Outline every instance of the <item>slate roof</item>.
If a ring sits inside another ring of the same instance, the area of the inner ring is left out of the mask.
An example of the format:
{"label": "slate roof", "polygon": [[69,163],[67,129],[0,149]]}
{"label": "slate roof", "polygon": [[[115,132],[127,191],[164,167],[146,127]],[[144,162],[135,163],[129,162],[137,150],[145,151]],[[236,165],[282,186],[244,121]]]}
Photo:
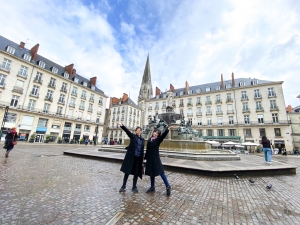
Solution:
{"label": "slate roof", "polygon": [[[19,44],[15,43],[0,35],[0,50],[6,51],[8,45],[14,48],[15,50],[14,56],[23,59],[24,52],[30,55],[30,50],[25,48],[23,49],[19,48]],[[35,61],[31,61],[31,63],[36,64],[40,61],[42,61],[46,64],[44,69],[45,69],[51,72],[51,68],[54,67],[58,69],[57,75],[63,76],[63,74],[65,71],[65,67],[58,64],[38,54],[37,55]],[[90,82],[90,80],[76,73],[75,76],[73,73],[72,77],[70,76],[69,80],[74,80],[74,77],[78,78],[78,84],[82,84],[84,82],[88,83],[87,84],[88,89],[89,88],[91,87]],[[96,87],[95,86],[95,91],[101,94],[105,93],[100,89]]]}

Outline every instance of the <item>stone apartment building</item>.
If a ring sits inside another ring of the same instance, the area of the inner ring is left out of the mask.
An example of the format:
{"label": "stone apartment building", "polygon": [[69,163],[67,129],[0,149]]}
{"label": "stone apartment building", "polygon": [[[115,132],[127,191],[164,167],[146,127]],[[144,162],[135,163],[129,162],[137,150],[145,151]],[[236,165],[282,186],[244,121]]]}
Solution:
{"label": "stone apartment building", "polygon": [[258,143],[260,142],[262,136],[265,135],[271,140],[274,147],[280,148],[284,147],[290,152],[293,148],[293,141],[291,135],[291,124],[286,112],[284,96],[282,88],[283,81],[269,81],[252,78],[235,78],[233,72],[230,80],[224,80],[222,73],[220,81],[192,86],[187,82],[180,88],[175,88],[171,83],[169,91],[163,92],[157,87],[153,96],[149,58],[148,55],[139,95],[138,104],[141,109],[141,126],[148,124],[148,120],[155,115],[166,112],[166,108],[170,99],[169,93],[171,93],[172,105],[176,114],[181,114],[188,121],[192,124],[192,128],[198,130],[204,140],[215,140],[223,142],[229,141],[242,142],[248,141]]}
{"label": "stone apartment building", "polygon": [[110,103],[108,121],[108,126],[107,133],[108,141],[112,140],[116,143],[123,143],[123,140],[128,138],[125,132],[121,129],[119,127],[115,122],[119,122],[126,126],[131,132],[134,132],[137,126],[140,126],[140,119],[141,111],[134,101],[128,97],[128,96],[125,92],[121,98],[111,97],[110,99]]}
{"label": "stone apartment building", "polygon": [[83,138],[87,138],[91,140],[97,139],[101,141],[104,124],[106,102],[108,97],[96,85],[97,77],[93,77],[88,79],[78,74],[73,64],[66,66],[62,66],[38,54],[39,43],[30,49],[26,49],[24,42],[17,44],[1,36],[0,37],[0,116],[3,120],[1,128],[3,138],[6,133],[8,128],[16,127],[20,135],[20,140],[28,140],[32,134],[35,134],[35,142],[44,142],[46,136],[50,137],[49,141],[57,142],[60,138],[63,142],[78,141]]}

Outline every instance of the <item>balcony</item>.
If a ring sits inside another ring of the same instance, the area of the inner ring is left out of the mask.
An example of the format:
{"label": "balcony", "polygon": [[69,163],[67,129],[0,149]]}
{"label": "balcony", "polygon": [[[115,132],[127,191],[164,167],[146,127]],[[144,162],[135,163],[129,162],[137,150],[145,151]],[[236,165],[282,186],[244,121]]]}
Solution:
{"label": "balcony", "polygon": [[89,103],[90,102],[94,103],[94,99],[89,99]]}
{"label": "balcony", "polygon": [[202,116],[202,112],[197,112],[196,115],[198,116]]}
{"label": "balcony", "polygon": [[258,107],[257,109],[256,107],[256,112],[264,112],[264,111],[263,107]]}
{"label": "balcony", "polygon": [[113,114],[116,114],[116,111],[113,111]]}
{"label": "balcony", "polygon": [[184,105],[185,104],[181,103],[180,102],[179,107],[184,107]]}
{"label": "balcony", "polygon": [[245,113],[250,113],[250,110],[248,109],[242,109],[242,112]]}
{"label": "balcony", "polygon": [[254,98],[254,100],[261,99],[262,99],[262,96],[260,95],[255,95]]}
{"label": "balcony", "polygon": [[151,111],[152,109],[153,108],[149,106],[148,109],[148,111]]}
{"label": "balcony", "polygon": [[212,115],[212,112],[206,112],[206,115]]}
{"label": "balcony", "polygon": [[56,85],[55,84],[50,82],[48,85],[49,88],[56,89]]}
{"label": "balcony", "polygon": [[272,93],[274,94],[270,94],[269,93],[268,98],[276,98],[276,96],[277,98],[276,93]]}
{"label": "balcony", "polygon": [[205,105],[211,105],[213,103],[211,101],[207,101],[206,100]]}
{"label": "balcony", "polygon": [[79,106],[80,111],[81,110],[84,110],[86,108],[83,106]]}
{"label": "balcony", "polygon": [[81,96],[81,100],[82,99],[86,100],[86,96]]}
{"label": "balcony", "polygon": [[220,111],[216,111],[216,115],[222,115],[223,113],[223,111],[221,109]]}
{"label": "balcony", "polygon": [[245,96],[241,98],[241,101],[248,101],[249,100],[248,96]]}
{"label": "balcony", "polygon": [[227,110],[227,114],[234,114],[234,110]]}
{"label": "balcony", "polygon": [[273,107],[275,106],[271,107],[270,106],[270,111],[279,111],[279,110],[278,106]]}
{"label": "balcony", "polygon": [[226,103],[233,102],[233,99],[231,98],[227,98],[226,101]]}
{"label": "balcony", "polygon": [[99,100],[98,105],[102,105],[101,106],[104,104],[102,103],[104,102],[100,101]]}
{"label": "balcony", "polygon": [[39,94],[38,93],[36,94],[30,93],[31,98],[32,97],[39,98]]}
{"label": "balcony", "polygon": [[46,95],[45,100],[52,102],[53,101],[53,97],[51,96],[47,96]]}
{"label": "balcony", "polygon": [[97,111],[97,114],[100,115],[103,113],[101,111]]}
{"label": "balcony", "polygon": [[123,108],[121,112],[124,113],[125,111]]}
{"label": "balcony", "polygon": [[117,114],[120,114],[120,110],[119,111],[118,109]]}
{"label": "balcony", "polygon": [[88,108],[88,112],[93,112],[93,109],[92,108]]}
{"label": "balcony", "polygon": [[124,121],[124,118],[121,118],[121,121]]}
{"label": "balcony", "polygon": [[166,105],[164,105],[163,104],[162,109],[165,109],[166,107]]}
{"label": "balcony", "polygon": [[77,93],[76,92],[72,92],[71,95],[77,97]]}
{"label": "balcony", "polygon": [[159,110],[159,106],[157,106],[156,105],[155,110]]}
{"label": "balcony", "polygon": [[65,126],[63,129],[63,130],[67,130],[70,131],[71,129],[71,127],[69,127]]}
{"label": "balcony", "polygon": [[220,99],[218,99],[214,102],[217,104],[221,104],[222,102],[222,100]]}
{"label": "balcony", "polygon": [[35,78],[33,82],[41,84],[44,82],[42,81],[44,80],[40,79]]}
{"label": "balcony", "polygon": [[172,104],[172,107],[175,108],[176,108],[176,104]]}
{"label": "balcony", "polygon": [[20,94],[23,94],[23,88],[16,86],[14,86],[12,91]]}
{"label": "balcony", "polygon": [[75,108],[75,103],[69,103],[69,107],[71,107]]}
{"label": "balcony", "polygon": [[194,105],[191,103],[187,103],[187,107],[192,107]]}
{"label": "balcony", "polygon": [[58,104],[65,105],[65,101],[64,100],[60,100],[59,99]]}
{"label": "balcony", "polygon": [[202,103],[201,102],[197,102],[196,105],[198,106],[202,106]]}
{"label": "balcony", "polygon": [[193,113],[187,113],[188,118],[189,117],[193,116]]}

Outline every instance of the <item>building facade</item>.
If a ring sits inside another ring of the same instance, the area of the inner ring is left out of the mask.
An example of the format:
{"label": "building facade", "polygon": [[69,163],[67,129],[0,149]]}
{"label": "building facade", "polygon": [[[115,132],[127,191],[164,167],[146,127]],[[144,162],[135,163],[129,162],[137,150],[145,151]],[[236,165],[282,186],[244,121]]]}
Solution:
{"label": "building facade", "polygon": [[127,94],[124,93],[122,97],[122,98],[111,97],[110,100],[110,104],[108,122],[108,131],[107,129],[108,137],[108,141],[113,141],[120,144],[123,143],[124,139],[128,138],[126,133],[121,129],[119,127],[116,122],[119,122],[126,126],[131,132],[135,132],[136,127],[140,126],[141,111],[137,105],[129,98]]}
{"label": "building facade", "polygon": [[[284,147],[290,152],[293,148],[293,143],[291,135],[291,123],[287,115],[285,107],[285,102],[282,87],[282,81],[278,82],[247,78],[235,78],[233,73],[230,80],[223,80],[223,74],[220,80],[221,81],[193,86],[190,86],[187,81],[183,88],[175,88],[170,83],[170,89],[164,93],[156,86],[155,96],[150,96],[144,95],[140,90],[139,105],[143,111],[141,124],[146,125],[150,117],[166,112],[166,107],[171,104],[177,114],[184,116],[185,122],[189,121],[193,129],[199,131],[201,137],[205,140],[215,140],[223,142],[230,141],[243,142],[247,141],[259,143],[263,135],[267,136],[271,141],[274,147],[280,148]],[[146,93],[150,92],[148,85],[142,85],[140,89]],[[148,82],[151,78],[143,79],[142,83]],[[148,68],[150,72],[149,57],[147,58]],[[149,72],[146,76],[150,76]]]}
{"label": "building facade", "polygon": [[97,76],[87,79],[77,73],[73,64],[64,67],[57,64],[38,54],[39,44],[30,49],[25,49],[25,43],[21,42],[19,45],[1,36],[0,37],[0,61],[1,65],[0,70],[0,116],[3,120],[1,129],[3,138],[6,133],[8,128],[16,127],[20,135],[20,140],[28,140],[34,136],[34,142],[44,142],[46,137],[51,142],[56,142],[61,139],[64,143],[74,142],[78,143],[80,139],[101,140],[104,126],[105,109],[107,98],[103,91],[96,87]]}

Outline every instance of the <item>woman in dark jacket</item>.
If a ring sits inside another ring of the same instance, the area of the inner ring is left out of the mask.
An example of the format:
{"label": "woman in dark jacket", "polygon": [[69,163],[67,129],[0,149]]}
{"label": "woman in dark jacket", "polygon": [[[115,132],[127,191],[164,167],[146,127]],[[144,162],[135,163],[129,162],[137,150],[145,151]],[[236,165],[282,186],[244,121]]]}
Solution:
{"label": "woman in dark jacket", "polygon": [[138,192],[137,186],[137,180],[139,176],[141,180],[142,178],[142,166],[144,154],[144,140],[141,136],[142,130],[140,127],[136,127],[135,134],[130,132],[124,125],[118,122],[117,123],[126,133],[130,139],[130,143],[128,147],[126,147],[127,151],[120,170],[125,173],[124,175],[123,184],[119,191],[120,192],[124,192],[126,188],[127,178],[128,180],[129,174],[130,174],[134,175],[132,191],[134,192]]}
{"label": "woman in dark jacket", "polygon": [[173,126],[169,126],[171,127],[166,128],[164,132],[161,135],[161,131],[157,129],[154,129],[152,136],[148,141],[147,145],[145,158],[146,160],[146,168],[145,175],[146,175],[150,176],[151,182],[151,186],[147,191],[146,193],[155,192],[155,176],[159,176],[160,175],[164,182],[166,187],[167,195],[168,196],[170,196],[171,192],[171,187],[169,184],[162,165],[159,154],[159,147],[164,138],[166,137],[169,132],[169,130],[173,128]]}
{"label": "woman in dark jacket", "polygon": [[17,132],[15,127],[12,127],[8,133],[7,134],[5,138],[5,144],[3,148],[7,149],[6,150],[5,156],[8,157],[9,153],[14,147],[13,141],[14,142],[16,142],[18,137]]}
{"label": "woman in dark jacket", "polygon": [[271,164],[271,154],[272,156],[271,144],[270,140],[268,140],[266,136],[262,136],[262,138],[261,142],[263,146],[263,148],[265,160],[266,163]]}

